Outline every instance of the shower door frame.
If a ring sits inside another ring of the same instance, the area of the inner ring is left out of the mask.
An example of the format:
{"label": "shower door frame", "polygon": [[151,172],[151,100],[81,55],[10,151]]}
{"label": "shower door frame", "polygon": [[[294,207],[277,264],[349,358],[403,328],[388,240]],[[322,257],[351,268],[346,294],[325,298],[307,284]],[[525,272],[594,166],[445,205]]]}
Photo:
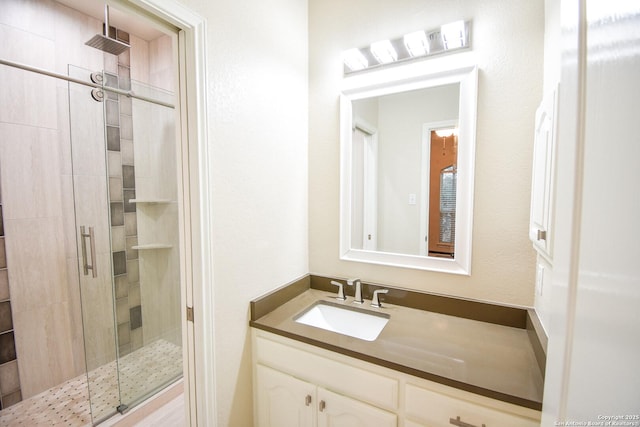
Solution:
{"label": "shower door frame", "polygon": [[[179,199],[183,201],[180,214],[180,240],[184,380],[184,392],[187,426],[216,425],[217,415],[215,388],[216,383],[214,346],[215,336],[213,288],[214,284],[212,258],[212,207],[210,197],[211,174],[207,133],[206,78],[206,20],[178,2],[162,0],[111,0],[110,5],[132,15],[147,18],[164,28],[178,33],[177,63],[178,69],[177,89],[179,104],[175,106],[179,115],[177,140],[180,145],[178,161],[182,172],[182,180],[179,186]],[[187,322],[187,307],[193,310],[193,320]]]}

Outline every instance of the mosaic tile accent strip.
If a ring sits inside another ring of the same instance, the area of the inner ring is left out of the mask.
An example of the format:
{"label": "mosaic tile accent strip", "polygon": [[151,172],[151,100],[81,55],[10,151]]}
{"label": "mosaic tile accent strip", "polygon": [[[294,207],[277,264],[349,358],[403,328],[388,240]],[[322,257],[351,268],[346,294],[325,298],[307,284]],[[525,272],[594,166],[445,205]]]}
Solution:
{"label": "mosaic tile accent strip", "polygon": [[[137,244],[137,227],[136,204],[129,201],[136,198],[132,106],[131,98],[106,91],[107,97],[105,108],[109,178],[109,197],[111,213],[112,237],[112,255],[115,292],[118,298],[116,316],[119,354],[124,355],[142,346],[142,330],[137,332],[135,342],[131,342],[130,338],[133,328],[130,321],[130,312],[135,306],[129,297],[130,286],[139,282],[138,251],[132,248]],[[105,73],[105,86],[129,90],[131,87],[130,52],[125,51],[117,57],[117,67]],[[108,31],[121,41],[128,42],[130,34],[111,26]]]}

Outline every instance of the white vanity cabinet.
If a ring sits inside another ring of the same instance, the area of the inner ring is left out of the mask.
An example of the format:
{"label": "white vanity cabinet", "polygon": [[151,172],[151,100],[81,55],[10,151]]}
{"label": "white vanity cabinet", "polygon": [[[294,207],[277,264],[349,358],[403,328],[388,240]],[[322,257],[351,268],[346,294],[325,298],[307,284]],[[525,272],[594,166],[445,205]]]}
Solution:
{"label": "white vanity cabinet", "polygon": [[256,370],[256,392],[257,402],[256,425],[262,427],[308,427],[369,426],[392,427],[397,426],[397,419],[396,415],[359,401],[330,391],[326,389],[265,366],[258,363]]}
{"label": "white vanity cabinet", "polygon": [[553,215],[554,180],[555,174],[555,120],[557,100],[557,89],[547,93],[536,111],[532,173],[532,182],[530,216],[529,236],[536,250],[550,262],[552,261]]}
{"label": "white vanity cabinet", "polygon": [[256,407],[255,422],[257,426],[266,427],[313,427],[316,414],[314,410],[317,396],[315,385],[258,364],[255,371],[255,382],[256,388],[255,393],[257,402]]}
{"label": "white vanity cabinet", "polygon": [[316,426],[321,427],[451,427],[450,419],[456,420],[460,416],[460,427],[478,426],[497,427],[539,427],[540,412],[460,390],[313,346],[260,330],[252,328],[252,335],[254,366],[254,422],[256,427]]}
{"label": "white vanity cabinet", "polygon": [[449,427],[454,426],[463,427],[480,426],[495,427],[540,427],[539,419],[534,419],[507,412],[499,409],[485,406],[426,388],[407,383],[405,398],[405,414],[407,418],[404,426],[421,427]]}
{"label": "white vanity cabinet", "polygon": [[398,425],[396,411],[398,403],[398,380],[310,352],[303,350],[304,344],[254,329],[253,334],[255,408],[255,427],[315,426],[320,427],[366,427],[371,426],[394,427]]}

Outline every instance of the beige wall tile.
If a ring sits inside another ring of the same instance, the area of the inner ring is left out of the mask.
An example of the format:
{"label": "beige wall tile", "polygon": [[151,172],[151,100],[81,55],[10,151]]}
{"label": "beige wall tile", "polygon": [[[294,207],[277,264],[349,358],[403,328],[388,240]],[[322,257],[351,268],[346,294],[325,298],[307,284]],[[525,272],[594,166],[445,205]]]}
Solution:
{"label": "beige wall tile", "polygon": [[78,228],[76,231],[77,239],[77,247],[80,248],[81,244],[79,232],[79,227],[83,225],[87,227],[93,226],[95,231],[95,240],[96,250],[98,253],[111,254],[109,233],[110,231],[109,216],[107,198],[106,178],[103,176],[74,176],[74,188],[76,223]]}
{"label": "beige wall tile", "polygon": [[102,51],[85,45],[85,42],[94,36],[95,34],[102,33],[102,21],[86,15],[55,2],[55,22],[56,62],[56,71],[61,73],[66,74],[68,70],[68,64],[78,65],[93,71],[103,70],[104,55]]}
{"label": "beige wall tile", "polygon": [[4,204],[3,214],[6,219],[60,216],[61,208],[61,191],[59,153],[56,131],[14,124],[0,123],[0,172],[4,190],[3,197]]}
{"label": "beige wall tile", "polygon": [[[4,86],[0,94],[0,122],[23,124],[53,129],[57,128],[57,121],[56,82],[53,78],[9,67],[4,66],[0,68],[0,80]],[[0,24],[0,49],[0,58],[11,60],[46,69],[53,70],[55,62],[54,57],[55,47],[53,42],[49,39],[2,24]]]}
{"label": "beige wall tile", "polygon": [[73,368],[76,376],[86,372],[86,367],[84,349],[84,342],[83,325],[79,273],[78,256],[71,258],[67,258],[67,299],[70,321],[70,327],[71,343],[73,359]]}
{"label": "beige wall tile", "polygon": [[164,89],[170,91],[174,91],[174,74],[173,51],[173,42],[170,36],[165,35],[149,42],[149,53],[150,69],[149,82],[152,86]]}
{"label": "beige wall tile", "polygon": [[[36,34],[49,39],[54,39],[55,33],[53,23],[55,19],[53,12],[55,3],[51,0],[30,1],[20,0],[2,0],[2,13],[0,13],[0,23],[13,26],[24,31]],[[28,3],[28,7],[25,7],[25,3]]]}
{"label": "beige wall tile", "polygon": [[79,233],[79,229],[76,224],[75,212],[73,180],[73,176],[69,175],[61,175],[61,198],[62,209],[61,213],[63,222],[63,232],[65,248],[65,258],[77,258],[79,254],[79,246],[77,246],[77,234]]}
{"label": "beige wall tile", "polygon": [[51,304],[31,310],[14,313],[16,347],[19,355],[19,373],[23,398],[30,397],[69,379],[76,375],[73,368],[69,331],[68,307],[64,304]]}
{"label": "beige wall tile", "polygon": [[7,254],[11,266],[8,270],[13,313],[17,313],[34,310],[45,305],[65,301],[67,296],[67,275],[61,218],[32,218],[30,219],[14,219],[5,221]]}
{"label": "beige wall tile", "polygon": [[130,40],[131,48],[130,53],[131,79],[134,80],[147,83],[149,82],[149,47],[148,42],[134,35],[130,35]]}
{"label": "beige wall tile", "polygon": [[[99,270],[98,278],[80,275],[80,284],[82,291],[82,308],[84,323],[84,333],[87,363],[87,369],[92,370],[109,362],[115,360],[116,353],[115,344],[115,324],[114,320],[115,306],[112,296],[112,284],[110,270],[106,268]],[[110,266],[111,253],[102,253],[97,256],[98,265]]]}
{"label": "beige wall tile", "polygon": [[[103,116],[103,107],[102,103],[95,102],[91,97],[89,88],[71,83],[69,90],[70,134],[72,151],[73,173],[79,176],[105,176],[106,168],[104,159],[105,143]],[[73,67],[69,75],[84,80],[89,80],[90,71]]]}

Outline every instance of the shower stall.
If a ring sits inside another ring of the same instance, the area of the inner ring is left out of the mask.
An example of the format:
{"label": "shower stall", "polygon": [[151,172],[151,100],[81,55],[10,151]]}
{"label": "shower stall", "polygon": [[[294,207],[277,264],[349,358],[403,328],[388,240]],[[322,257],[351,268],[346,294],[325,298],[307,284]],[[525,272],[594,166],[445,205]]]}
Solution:
{"label": "shower stall", "polygon": [[[179,212],[181,207],[174,85],[176,35],[165,34],[141,22],[106,25],[95,14],[75,9],[73,0],[4,0],[0,15],[0,147],[0,426],[13,424],[76,425],[96,424],[143,401],[182,377],[181,272]],[[106,27],[105,36],[125,46],[120,53],[84,45]]]}

